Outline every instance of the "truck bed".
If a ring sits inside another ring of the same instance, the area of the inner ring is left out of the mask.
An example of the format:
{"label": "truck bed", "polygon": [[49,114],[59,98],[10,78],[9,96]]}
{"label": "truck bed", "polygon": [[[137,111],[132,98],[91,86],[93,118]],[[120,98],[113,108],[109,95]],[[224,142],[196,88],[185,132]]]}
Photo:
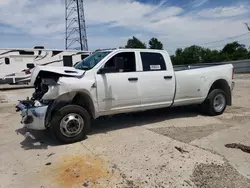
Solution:
{"label": "truck bed", "polygon": [[180,71],[195,69],[202,68],[210,67],[214,66],[225,65],[228,63],[202,63],[204,64],[199,64],[183,65],[177,65],[173,66],[175,72]]}
{"label": "truck bed", "polygon": [[196,102],[199,103],[203,102],[208,93],[209,89],[214,81],[218,80],[218,78],[222,78],[228,81],[228,85],[231,85],[232,73],[232,68],[233,68],[232,64],[224,63],[211,63],[207,64],[199,64],[175,66],[174,68],[176,81],[176,93],[175,97],[174,106],[193,104]]}

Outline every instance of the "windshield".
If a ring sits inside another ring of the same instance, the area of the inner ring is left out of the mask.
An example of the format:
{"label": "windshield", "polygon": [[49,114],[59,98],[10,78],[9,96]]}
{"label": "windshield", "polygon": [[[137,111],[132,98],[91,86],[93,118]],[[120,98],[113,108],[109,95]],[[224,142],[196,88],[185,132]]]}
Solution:
{"label": "windshield", "polygon": [[75,68],[78,69],[83,70],[87,70],[91,69],[97,64],[105,57],[111,52],[109,51],[101,51],[103,52],[99,51],[101,52],[95,52],[89,56],[84,59],[80,62],[74,65]]}

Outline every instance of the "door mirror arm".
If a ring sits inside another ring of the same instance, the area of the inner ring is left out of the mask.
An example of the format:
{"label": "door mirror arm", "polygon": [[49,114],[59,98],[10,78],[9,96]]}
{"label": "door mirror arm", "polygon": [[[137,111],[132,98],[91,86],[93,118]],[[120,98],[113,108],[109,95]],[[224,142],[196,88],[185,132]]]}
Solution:
{"label": "door mirror arm", "polygon": [[102,67],[104,68],[100,68],[97,73],[98,74],[104,74],[109,73],[113,73],[117,72],[116,68],[114,67]]}

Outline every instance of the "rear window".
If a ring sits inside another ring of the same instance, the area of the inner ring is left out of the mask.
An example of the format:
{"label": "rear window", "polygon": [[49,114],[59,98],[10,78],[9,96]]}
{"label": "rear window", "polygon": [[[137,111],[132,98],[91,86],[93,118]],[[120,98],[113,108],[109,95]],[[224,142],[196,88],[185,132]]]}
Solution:
{"label": "rear window", "polygon": [[141,56],[143,68],[143,71],[157,71],[166,70],[166,65],[163,57],[162,54],[158,53],[145,52],[141,52],[140,54]]}

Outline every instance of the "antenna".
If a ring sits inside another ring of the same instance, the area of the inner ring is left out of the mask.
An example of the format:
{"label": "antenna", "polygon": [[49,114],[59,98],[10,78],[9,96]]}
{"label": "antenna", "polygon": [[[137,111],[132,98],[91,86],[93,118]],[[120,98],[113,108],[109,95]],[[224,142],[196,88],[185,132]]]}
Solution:
{"label": "antenna", "polygon": [[88,50],[87,36],[86,31],[85,19],[84,10],[83,0],[65,0],[65,10],[66,28],[66,32],[65,45],[67,51],[67,49],[84,50]]}

